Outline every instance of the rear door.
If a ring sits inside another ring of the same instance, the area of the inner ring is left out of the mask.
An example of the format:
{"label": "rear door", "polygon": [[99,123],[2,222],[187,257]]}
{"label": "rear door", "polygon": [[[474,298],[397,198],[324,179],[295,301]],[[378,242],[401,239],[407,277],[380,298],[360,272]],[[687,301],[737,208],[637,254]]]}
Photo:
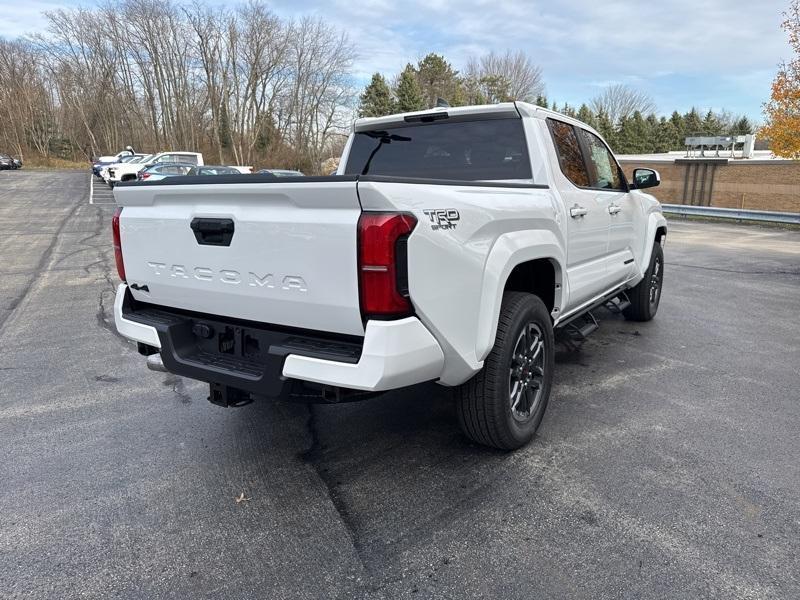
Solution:
{"label": "rear door", "polygon": [[118,185],[114,191],[117,203],[123,207],[120,220],[122,250],[128,283],[135,300],[208,314],[321,331],[363,335],[357,275],[357,223],[361,211],[354,178],[344,178],[268,183],[255,176],[246,183],[215,183],[219,178],[180,178],[168,180],[171,184]]}
{"label": "rear door", "polygon": [[592,188],[592,178],[584,157],[583,144],[579,136],[581,130],[568,123],[550,118],[547,122],[554,145],[558,169],[554,171],[554,181],[565,207],[567,222],[567,273],[569,288],[566,312],[591,299],[603,291],[607,280],[606,262],[608,246],[609,205],[611,197]]}

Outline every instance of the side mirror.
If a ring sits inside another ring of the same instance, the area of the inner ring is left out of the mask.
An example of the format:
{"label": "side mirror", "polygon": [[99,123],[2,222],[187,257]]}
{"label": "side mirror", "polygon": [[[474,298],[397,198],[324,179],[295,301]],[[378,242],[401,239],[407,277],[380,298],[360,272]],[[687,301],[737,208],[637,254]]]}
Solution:
{"label": "side mirror", "polygon": [[633,171],[633,184],[631,187],[634,189],[644,189],[658,186],[660,183],[660,175],[656,170],[645,168],[638,168]]}

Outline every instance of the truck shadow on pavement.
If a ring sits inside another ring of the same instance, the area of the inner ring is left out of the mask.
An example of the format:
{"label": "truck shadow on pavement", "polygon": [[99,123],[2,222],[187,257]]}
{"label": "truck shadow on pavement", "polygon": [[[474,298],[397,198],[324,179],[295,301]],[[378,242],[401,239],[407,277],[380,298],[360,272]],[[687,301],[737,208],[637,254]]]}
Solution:
{"label": "truck shadow on pavement", "polygon": [[[450,390],[431,383],[381,395],[365,401],[337,404],[305,404],[279,400],[251,405],[248,430],[259,429],[258,421],[285,420],[288,429],[305,433],[307,446],[296,454],[296,458],[312,468],[324,484],[330,499],[349,533],[355,550],[368,573],[389,576],[398,567],[396,558],[409,548],[422,545],[435,548],[435,537],[467,526],[463,521],[471,514],[498,503],[518,504],[538,486],[551,467],[553,450],[540,434],[526,447],[511,454],[471,443],[460,431]],[[473,536],[491,536],[498,525],[491,520],[478,519],[468,525]],[[558,346],[557,363],[580,363],[583,359],[580,351],[568,352]],[[259,450],[266,456],[275,453],[274,440],[262,437]],[[268,490],[281,482],[264,482]]]}

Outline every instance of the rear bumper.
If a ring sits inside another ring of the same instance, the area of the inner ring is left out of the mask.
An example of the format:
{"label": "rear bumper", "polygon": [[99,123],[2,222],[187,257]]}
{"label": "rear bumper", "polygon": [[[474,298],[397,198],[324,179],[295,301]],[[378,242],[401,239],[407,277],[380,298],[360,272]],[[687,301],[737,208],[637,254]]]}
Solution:
{"label": "rear bumper", "polygon": [[287,355],[282,372],[285,377],[339,387],[368,391],[381,391],[399,388],[439,378],[444,362],[444,355],[438,343],[432,335],[415,316],[395,321],[368,321],[361,355],[356,365],[294,354]]}
{"label": "rear bumper", "polygon": [[[159,349],[164,366],[172,373],[212,383],[222,384],[256,394],[270,396],[278,396],[291,379],[335,387],[365,391],[385,391],[436,379],[443,369],[444,355],[437,341],[416,317],[392,321],[368,321],[363,339],[268,326],[194,313],[183,313],[135,303],[125,284],[120,284],[115,301],[115,320],[119,333],[128,338]],[[232,336],[224,354],[219,351],[223,343],[219,332],[231,330]],[[209,339],[197,336],[197,325],[205,325],[215,332]]]}

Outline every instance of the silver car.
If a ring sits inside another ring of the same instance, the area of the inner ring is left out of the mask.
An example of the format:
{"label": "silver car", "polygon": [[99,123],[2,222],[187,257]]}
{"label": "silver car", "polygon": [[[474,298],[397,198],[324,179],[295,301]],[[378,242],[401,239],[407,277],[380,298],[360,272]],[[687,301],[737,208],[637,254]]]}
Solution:
{"label": "silver car", "polygon": [[179,176],[185,176],[191,168],[195,166],[191,164],[175,163],[159,163],[138,172],[137,177],[137,181],[155,181],[164,179],[168,177]]}

